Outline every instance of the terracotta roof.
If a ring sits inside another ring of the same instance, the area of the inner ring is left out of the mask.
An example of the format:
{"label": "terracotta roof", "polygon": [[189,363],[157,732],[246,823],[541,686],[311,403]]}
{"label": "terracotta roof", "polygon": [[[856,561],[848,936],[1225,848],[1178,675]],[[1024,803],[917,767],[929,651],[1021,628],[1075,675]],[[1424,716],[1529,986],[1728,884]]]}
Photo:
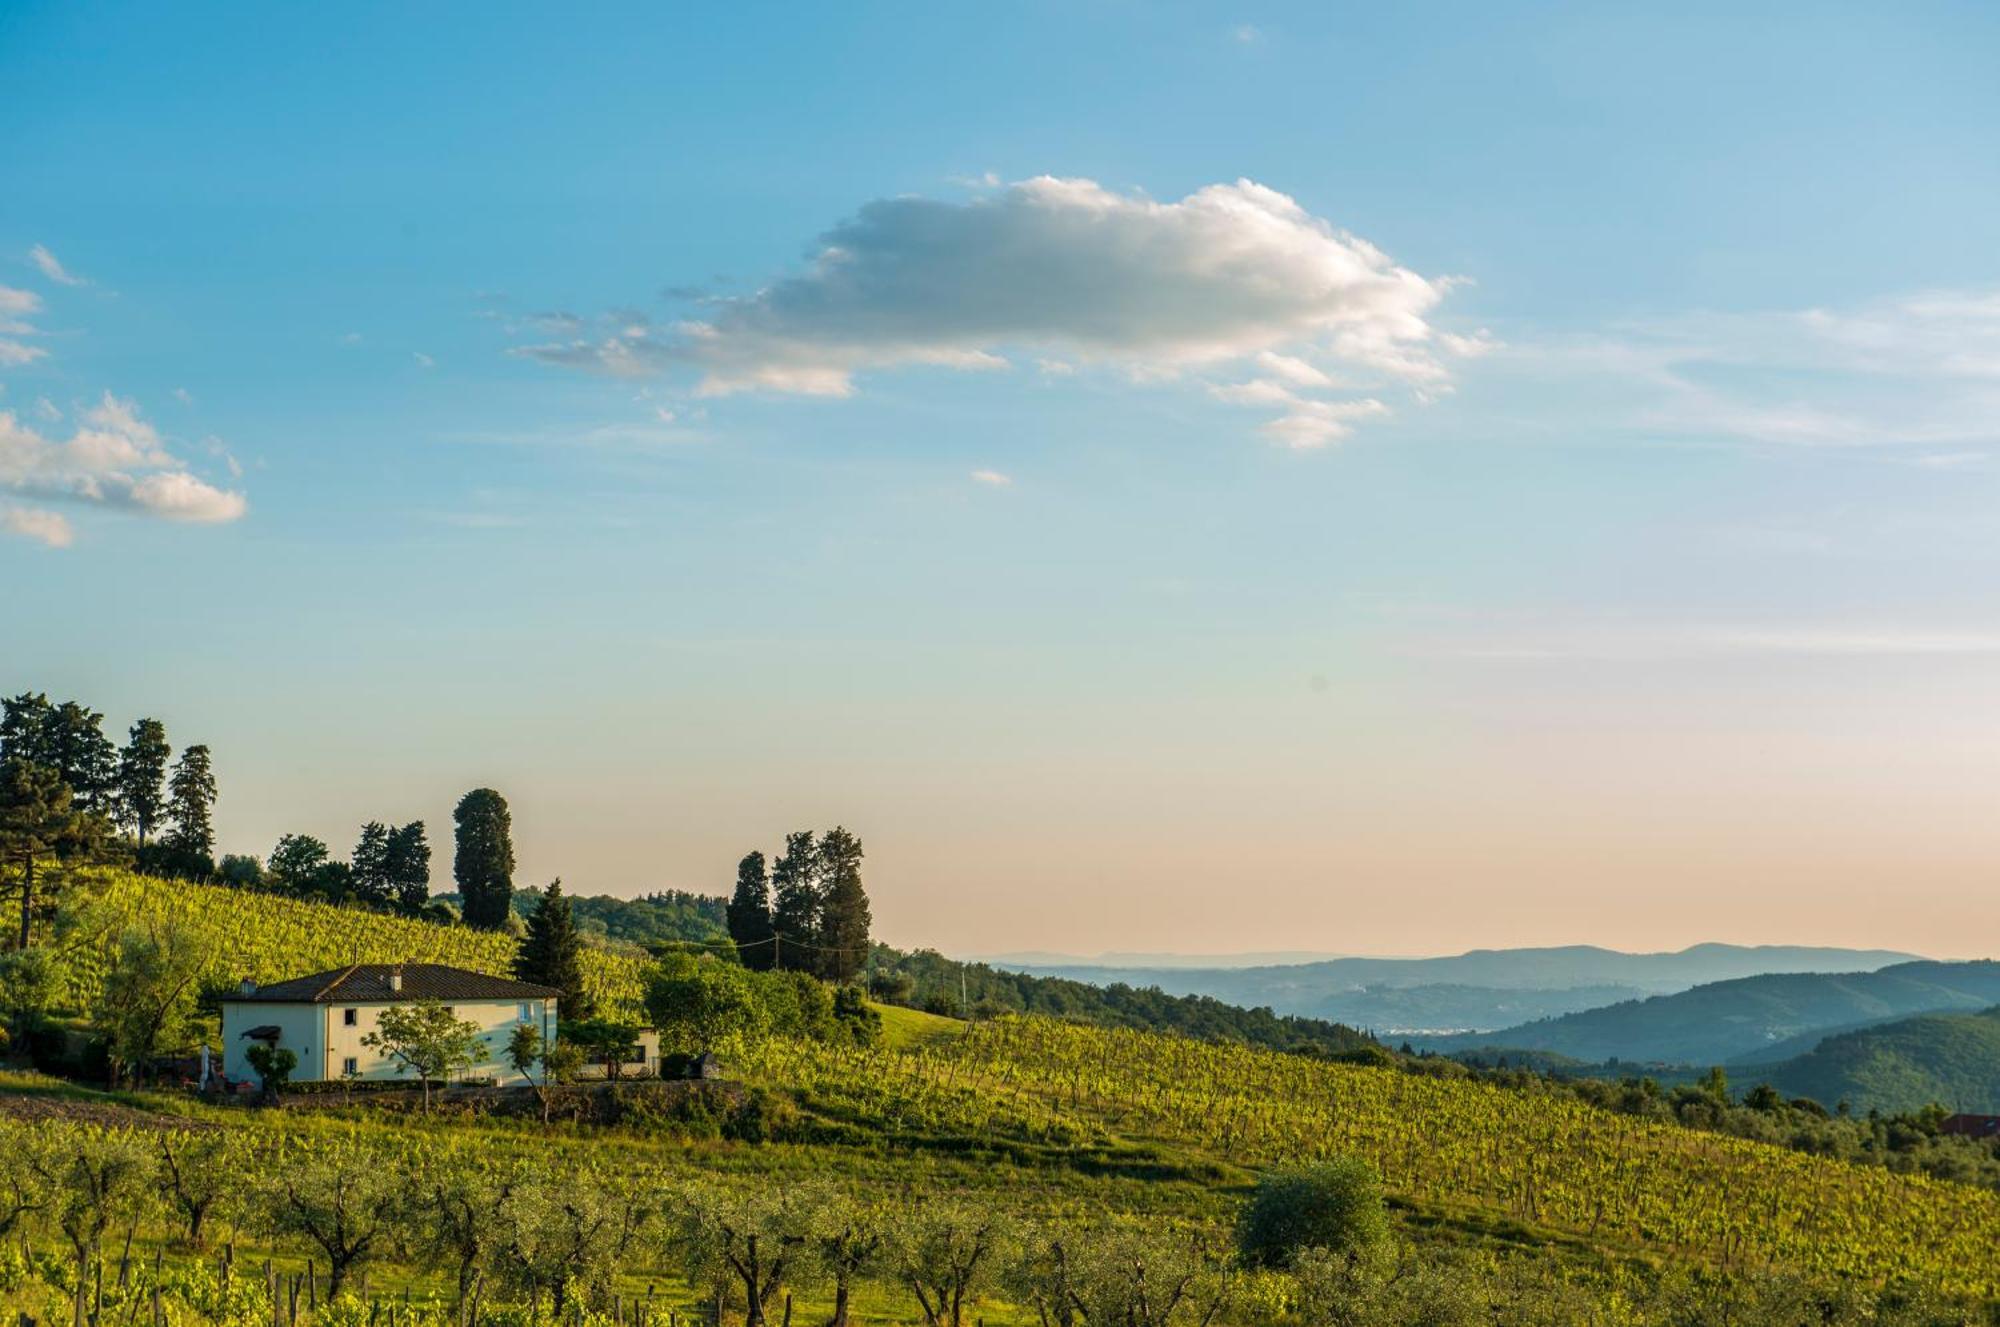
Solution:
{"label": "terracotta roof", "polygon": [[[562,994],[559,989],[436,964],[410,963],[402,964],[356,964],[259,987],[247,993],[233,993],[223,997],[223,1002],[313,1003],[410,1001],[426,999],[451,1000],[517,1000],[558,998]],[[391,973],[401,971],[401,989],[391,989]]]}

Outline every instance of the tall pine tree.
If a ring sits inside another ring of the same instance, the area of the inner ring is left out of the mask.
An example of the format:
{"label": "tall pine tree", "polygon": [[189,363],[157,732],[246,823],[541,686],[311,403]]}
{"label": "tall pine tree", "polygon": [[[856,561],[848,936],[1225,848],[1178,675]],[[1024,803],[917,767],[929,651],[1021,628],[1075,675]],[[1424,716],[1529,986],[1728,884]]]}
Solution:
{"label": "tall pine tree", "polygon": [[385,876],[394,904],[404,915],[415,916],[422,912],[429,898],[431,849],[427,839],[424,821],[415,821],[389,831],[386,849]]}
{"label": "tall pine tree", "polygon": [[61,863],[88,859],[102,853],[106,826],[101,817],[75,809],[69,789],[53,768],[16,756],[0,762],[0,867],[14,876],[9,885],[20,894],[18,946],[25,950],[32,942],[34,922],[43,914],[46,897],[61,878],[40,874],[46,858]]}
{"label": "tall pine tree", "polygon": [[564,1022],[576,1022],[594,1017],[594,1001],[584,985],[580,960],[581,941],[575,928],[571,902],[561,891],[560,879],[555,879],[539,895],[539,903],[528,916],[525,935],[517,951],[513,968],[516,979],[557,988],[563,992],[558,1012]]}
{"label": "tall pine tree", "polygon": [[351,885],[356,895],[371,906],[385,906],[390,902],[389,857],[390,829],[381,822],[372,820],[363,827],[350,859]]}
{"label": "tall pine tree", "polygon": [[817,848],[821,891],[821,910],[817,972],[827,980],[844,983],[853,981],[866,962],[870,939],[871,913],[861,876],[862,846],[859,838],[840,826],[824,833]]}
{"label": "tall pine tree", "polygon": [[158,827],[166,802],[164,788],[171,751],[163,724],[156,719],[142,718],[131,726],[126,746],[118,756],[117,793],[121,821],[135,832],[140,846],[144,847],[150,834]]}
{"label": "tall pine tree", "polygon": [[813,971],[814,955],[819,939],[821,904],[816,837],[810,830],[787,834],[784,851],[774,864],[771,877],[773,896],[772,917],[776,966],[786,969]]}
{"label": "tall pine tree", "polygon": [[184,748],[170,778],[168,811],[174,826],[164,839],[165,845],[182,858],[182,869],[191,874],[207,875],[213,872],[212,854],[214,843],[212,808],[217,792],[208,746],[197,744]]}
{"label": "tall pine tree", "polygon": [[466,794],[455,808],[456,848],[454,862],[454,878],[462,898],[462,914],[466,925],[489,930],[499,930],[510,916],[513,890],[512,876],[515,862],[511,839],[511,817],[505,798],[495,790],[480,788]]}
{"label": "tall pine tree", "polygon": [[727,927],[743,966],[758,971],[770,969],[773,964],[772,941],[773,929],[769,881],[764,853],[752,851],[739,864],[735,889],[726,907]]}

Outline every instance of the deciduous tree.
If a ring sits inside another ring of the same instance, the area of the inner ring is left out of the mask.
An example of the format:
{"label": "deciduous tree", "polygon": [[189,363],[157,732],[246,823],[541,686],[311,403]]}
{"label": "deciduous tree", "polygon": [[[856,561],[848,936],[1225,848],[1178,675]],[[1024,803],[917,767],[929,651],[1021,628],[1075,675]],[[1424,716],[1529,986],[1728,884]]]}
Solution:
{"label": "deciduous tree", "polygon": [[171,925],[153,925],[126,930],[117,940],[93,1011],[93,1026],[106,1042],[114,1083],[128,1080],[162,1051],[178,1049],[192,1036],[199,982],[207,956],[193,933]]}
{"label": "deciduous tree", "polygon": [[647,1011],[659,1035],[662,1054],[696,1054],[713,1048],[727,1036],[754,1034],[761,1029],[765,1012],[750,986],[750,979],[740,967],[711,958],[679,954],[666,957],[649,977],[645,1000]]}
{"label": "deciduous tree", "polygon": [[380,1051],[398,1063],[398,1073],[408,1072],[418,1076],[423,1090],[424,1108],[429,1110],[432,1082],[448,1082],[452,1075],[481,1063],[485,1055],[477,1024],[457,1018],[451,1010],[432,998],[389,1007],[380,1014],[375,1030],[362,1037],[362,1045]]}

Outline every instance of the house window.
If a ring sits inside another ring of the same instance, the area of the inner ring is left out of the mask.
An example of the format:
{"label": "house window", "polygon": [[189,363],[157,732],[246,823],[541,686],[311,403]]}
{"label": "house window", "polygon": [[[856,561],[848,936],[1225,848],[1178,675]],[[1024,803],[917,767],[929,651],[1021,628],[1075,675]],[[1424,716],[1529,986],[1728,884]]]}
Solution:
{"label": "house window", "polygon": [[344,1057],[342,1071],[344,1075],[358,1075],[358,1061],[356,1056]]}
{"label": "house window", "polygon": [[646,1052],[643,1044],[635,1044],[629,1048],[625,1058],[625,1063],[636,1064],[643,1064],[646,1059]]}
{"label": "house window", "polygon": [[354,1008],[347,1008],[343,1010],[343,1022],[345,1026],[356,1026],[358,1022],[358,1010]]}
{"label": "house window", "polygon": [[455,1017],[455,1008],[452,1006],[443,1006],[443,1013],[448,1017]]}
{"label": "house window", "polygon": [[530,1023],[535,1021],[532,1003],[522,1001],[518,1006],[518,1021],[522,1023]]}

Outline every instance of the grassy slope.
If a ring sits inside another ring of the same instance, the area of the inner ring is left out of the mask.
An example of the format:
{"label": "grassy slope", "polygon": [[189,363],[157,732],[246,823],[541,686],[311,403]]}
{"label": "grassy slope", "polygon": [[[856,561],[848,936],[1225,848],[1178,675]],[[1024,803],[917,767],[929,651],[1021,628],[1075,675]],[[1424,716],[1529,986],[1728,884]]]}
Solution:
{"label": "grassy slope", "polygon": [[901,1049],[956,1035],[967,1027],[963,1021],[908,1008],[877,1004],[871,1006],[882,1016],[884,1040],[892,1049]]}

